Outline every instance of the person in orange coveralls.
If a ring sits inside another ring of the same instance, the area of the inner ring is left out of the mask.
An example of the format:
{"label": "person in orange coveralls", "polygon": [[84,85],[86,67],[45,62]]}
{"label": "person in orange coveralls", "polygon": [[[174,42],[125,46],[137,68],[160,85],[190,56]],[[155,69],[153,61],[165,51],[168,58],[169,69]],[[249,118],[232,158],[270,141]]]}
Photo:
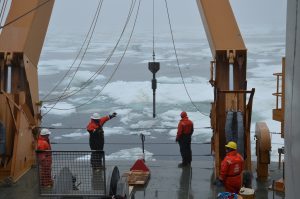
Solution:
{"label": "person in orange coveralls", "polygon": [[[87,126],[87,131],[89,132],[90,138],[89,136],[89,141],[90,149],[93,150],[103,150],[104,144],[104,136],[103,125],[109,120],[115,117],[116,117],[117,113],[116,114],[115,112],[110,115],[109,115],[102,117],[97,113],[95,113],[91,116],[91,120]],[[93,169],[97,170],[101,168],[102,166],[102,159],[103,159],[102,155],[98,152],[92,152],[91,157],[91,164]]]}
{"label": "person in orange coveralls", "polygon": [[176,142],[178,142],[179,143],[180,151],[182,158],[182,162],[177,166],[180,167],[190,166],[192,160],[191,141],[191,137],[194,131],[193,124],[194,123],[190,120],[189,119],[186,112],[184,110],[180,115],[182,119],[179,121],[177,134],[176,138]]}
{"label": "person in orange coveralls", "polygon": [[[46,151],[47,150],[51,150],[51,144],[50,146],[49,135],[52,133],[47,129],[43,129],[40,131],[40,135],[38,139],[38,143],[37,150],[39,151],[38,154],[39,167],[40,177],[40,182],[42,187],[51,187],[53,186],[53,182],[51,174],[52,158],[51,151]],[[43,152],[43,151],[45,151],[47,152]]]}
{"label": "person in orange coveralls", "polygon": [[241,187],[242,181],[242,177],[241,177],[244,166],[244,160],[242,156],[237,152],[237,146],[236,142],[230,141],[226,146],[225,144],[227,154],[226,155],[221,164],[221,169],[219,179],[224,185],[225,186],[225,190],[232,193],[239,193],[239,191]]}

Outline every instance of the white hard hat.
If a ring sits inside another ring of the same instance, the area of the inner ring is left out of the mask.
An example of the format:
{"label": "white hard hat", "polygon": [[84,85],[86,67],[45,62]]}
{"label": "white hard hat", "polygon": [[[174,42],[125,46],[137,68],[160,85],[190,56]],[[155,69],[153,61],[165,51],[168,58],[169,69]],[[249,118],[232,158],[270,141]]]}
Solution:
{"label": "white hard hat", "polygon": [[100,119],[100,117],[99,113],[93,113],[93,116],[92,114],[91,119]]}
{"label": "white hard hat", "polygon": [[40,135],[50,135],[52,133],[47,129],[42,129],[40,133]]}

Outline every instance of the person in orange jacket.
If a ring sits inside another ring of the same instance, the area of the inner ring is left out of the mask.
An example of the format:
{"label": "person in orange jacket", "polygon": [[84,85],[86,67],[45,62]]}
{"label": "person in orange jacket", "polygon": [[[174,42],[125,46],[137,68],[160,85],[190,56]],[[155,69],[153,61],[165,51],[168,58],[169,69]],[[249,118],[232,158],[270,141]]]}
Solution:
{"label": "person in orange jacket", "polygon": [[180,167],[190,166],[192,160],[191,141],[191,137],[194,131],[193,124],[194,123],[190,120],[189,119],[186,112],[184,111],[179,115],[181,116],[181,120],[179,121],[177,134],[176,138],[176,142],[178,142],[179,143],[180,151],[182,158],[182,162],[177,166]]}
{"label": "person in orange jacket", "polygon": [[[89,133],[89,141],[90,149],[93,150],[101,150],[102,152],[104,145],[104,136],[103,125],[109,120],[115,117],[116,117],[117,113],[116,114],[115,112],[110,115],[109,115],[102,117],[97,113],[95,113],[91,116],[91,120],[87,126],[87,130]],[[91,157],[91,162],[92,168],[97,170],[98,169],[103,166],[102,165],[102,160],[103,158],[101,153],[97,152],[92,152]]]}
{"label": "person in orange jacket", "polygon": [[39,135],[37,148],[38,152],[39,169],[40,175],[40,182],[42,187],[52,187],[53,183],[52,176],[51,177],[52,166],[52,162],[51,147],[49,139],[49,135],[52,133],[47,129],[43,129],[40,131],[40,135]]}
{"label": "person in orange jacket", "polygon": [[224,185],[226,191],[233,193],[239,193],[240,187],[241,189],[242,179],[242,173],[244,166],[244,160],[242,156],[237,152],[237,146],[236,142],[230,141],[225,145],[227,154],[226,155],[221,164],[221,169],[219,179]]}

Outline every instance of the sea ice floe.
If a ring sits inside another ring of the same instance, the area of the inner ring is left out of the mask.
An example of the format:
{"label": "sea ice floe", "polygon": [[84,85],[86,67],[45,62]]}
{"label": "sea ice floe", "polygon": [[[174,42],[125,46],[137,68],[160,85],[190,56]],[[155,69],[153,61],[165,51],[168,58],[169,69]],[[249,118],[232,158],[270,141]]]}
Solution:
{"label": "sea ice floe", "polygon": [[[81,86],[82,84],[86,84],[87,81],[91,79],[94,81],[95,80],[102,80],[106,79],[106,77],[100,74],[96,74],[95,72],[89,71],[77,71],[75,75],[75,72],[74,72],[68,75],[66,79],[61,83],[64,85],[68,85],[72,77],[73,79],[71,85],[74,86]],[[73,77],[74,75],[74,79]]]}
{"label": "sea ice floe", "polygon": [[[42,109],[41,107],[42,113],[42,114],[48,112],[48,114],[55,115],[63,116],[67,116],[71,114],[76,113],[76,109],[74,105],[66,102],[58,102],[53,109],[50,108],[54,105],[48,104],[43,104]],[[64,110],[59,110],[59,109],[63,109]],[[52,109],[51,110],[51,111],[48,110]]]}
{"label": "sea ice floe", "polygon": [[62,125],[62,123],[53,123],[55,124],[51,124],[51,126],[57,127],[61,127]]}
{"label": "sea ice floe", "polygon": [[90,135],[86,132],[82,133],[83,132],[75,132],[73,133],[60,135],[63,137],[71,138],[80,137],[87,137]]}
{"label": "sea ice floe", "polygon": [[[143,157],[142,148],[136,147],[138,148],[124,149],[123,149],[117,152],[110,154],[106,156],[106,160],[135,160]],[[156,160],[152,158],[153,154],[154,153],[148,152],[150,151],[145,150],[145,160],[147,161],[151,161]]]}
{"label": "sea ice floe", "polygon": [[[135,160],[139,159],[143,157],[142,148],[140,148],[136,147],[138,148],[124,149],[123,149],[117,152],[115,152],[105,156],[105,159],[109,161],[113,161],[114,160],[118,161],[127,160]],[[150,152],[146,150],[145,150],[145,160],[148,161],[154,161],[156,160],[152,157],[153,155],[154,154]],[[86,155],[75,159],[78,161],[83,161],[90,160],[90,155]]]}
{"label": "sea ice floe", "polygon": [[104,127],[103,130],[104,128],[104,132],[105,136],[116,135],[121,135],[119,134],[124,135],[128,135],[128,132],[125,128],[121,127]]}
{"label": "sea ice floe", "polygon": [[[117,81],[111,83],[107,85],[106,89],[103,90],[103,93],[109,96],[117,102],[115,103],[123,104],[146,103],[152,103],[152,95],[151,82],[133,82]],[[184,87],[180,81],[178,84],[162,84],[158,83],[157,87],[156,94],[157,103],[179,104],[184,103],[190,103],[190,100],[187,95]],[[194,102],[198,102],[209,101],[213,99],[213,92],[212,88],[209,84],[197,83],[192,83],[194,84],[187,83],[186,86],[189,93],[191,97]],[[93,89],[100,90],[99,86],[97,86]]]}
{"label": "sea ice floe", "polygon": [[154,126],[156,123],[157,125],[157,121],[153,120],[142,120],[144,121],[139,121],[135,123],[130,125],[130,128],[150,128]]}
{"label": "sea ice floe", "polygon": [[141,135],[142,134],[146,136],[150,136],[151,134],[151,132],[147,131],[133,131],[135,132],[130,132],[130,135]]}

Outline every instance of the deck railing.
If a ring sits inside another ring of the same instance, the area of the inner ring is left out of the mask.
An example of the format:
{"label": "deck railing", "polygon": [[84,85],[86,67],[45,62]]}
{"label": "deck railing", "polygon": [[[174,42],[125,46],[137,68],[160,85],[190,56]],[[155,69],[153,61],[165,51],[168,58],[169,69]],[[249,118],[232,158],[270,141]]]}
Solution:
{"label": "deck railing", "polygon": [[40,195],[43,196],[106,196],[106,184],[105,161],[105,156],[103,151],[36,151],[37,158],[38,178]]}
{"label": "deck railing", "polygon": [[[276,92],[271,95],[277,96],[276,97],[276,109],[281,109],[281,105],[282,91],[281,86],[282,88],[282,73],[275,73],[272,75],[276,76],[276,82],[277,80],[276,88]],[[279,101],[280,99],[280,103]]]}

